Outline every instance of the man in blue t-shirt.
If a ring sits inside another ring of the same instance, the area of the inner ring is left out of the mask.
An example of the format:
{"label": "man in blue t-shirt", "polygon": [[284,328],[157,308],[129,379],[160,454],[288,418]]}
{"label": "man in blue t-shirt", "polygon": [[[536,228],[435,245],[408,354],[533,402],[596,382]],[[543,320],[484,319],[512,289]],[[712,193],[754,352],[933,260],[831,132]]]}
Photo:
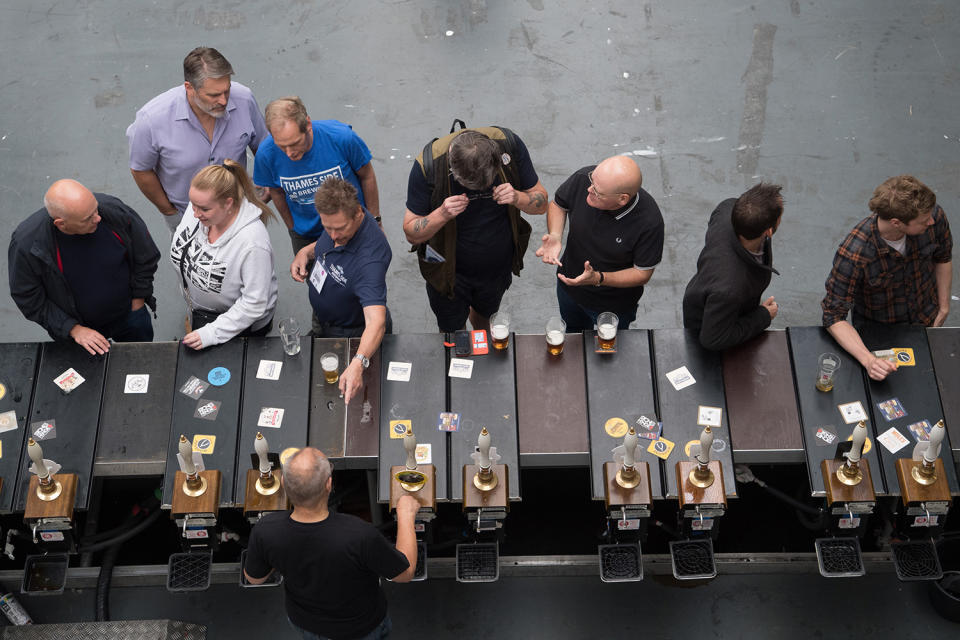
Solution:
{"label": "man in blue t-shirt", "polygon": [[254,183],[269,189],[272,201],[289,230],[294,254],[320,237],[323,227],[314,207],[314,195],[325,180],[334,177],[345,180],[354,186],[360,194],[359,200],[380,224],[379,199],[376,177],[371,162],[371,154],[365,143],[347,124],[334,120],[311,121],[300,98],[294,96],[277,99],[268,104],[265,111],[266,126],[270,134],[258,149],[255,159]]}
{"label": "man in blue t-shirt", "polygon": [[[313,312],[313,337],[360,337],[360,344],[354,358],[340,375],[339,386],[347,404],[363,385],[363,374],[369,365],[369,359],[379,347],[384,334],[392,331],[387,305],[386,273],[392,258],[392,252],[385,236],[372,215],[358,202],[356,188],[340,178],[328,178],[317,189],[314,200],[321,227],[321,235],[317,240],[298,251],[291,266],[291,276],[298,282],[309,280],[309,296]],[[313,267],[307,266],[315,260]]]}

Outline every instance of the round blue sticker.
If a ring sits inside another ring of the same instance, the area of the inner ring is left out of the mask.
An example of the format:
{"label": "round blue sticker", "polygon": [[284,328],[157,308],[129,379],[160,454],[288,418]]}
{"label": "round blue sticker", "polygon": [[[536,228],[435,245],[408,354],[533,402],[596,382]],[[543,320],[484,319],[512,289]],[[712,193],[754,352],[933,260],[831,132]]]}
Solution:
{"label": "round blue sticker", "polygon": [[229,382],[231,375],[229,370],[224,367],[214,367],[208,374],[208,380],[210,384],[217,386],[221,386]]}

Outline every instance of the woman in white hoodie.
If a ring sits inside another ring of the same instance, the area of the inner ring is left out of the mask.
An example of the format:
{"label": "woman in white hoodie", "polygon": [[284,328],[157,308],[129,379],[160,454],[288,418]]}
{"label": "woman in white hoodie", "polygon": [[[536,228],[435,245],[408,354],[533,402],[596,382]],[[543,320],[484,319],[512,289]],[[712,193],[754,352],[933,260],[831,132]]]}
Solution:
{"label": "woman in white hoodie", "polygon": [[170,256],[173,266],[177,269],[192,321],[192,331],[183,338],[184,344],[197,350],[225,342],[236,336],[263,336],[271,329],[278,296],[278,285],[275,273],[272,247],[264,223],[273,218],[273,214],[257,196],[251,180],[244,168],[231,160],[225,160],[223,165],[210,165],[200,170],[191,181],[188,208],[174,233]]}

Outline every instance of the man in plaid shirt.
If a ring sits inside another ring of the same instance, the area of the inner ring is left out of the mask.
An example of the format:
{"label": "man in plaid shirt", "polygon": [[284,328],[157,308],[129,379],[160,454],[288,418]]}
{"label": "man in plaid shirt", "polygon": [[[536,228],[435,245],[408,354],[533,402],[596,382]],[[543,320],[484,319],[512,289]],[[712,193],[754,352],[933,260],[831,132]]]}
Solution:
{"label": "man in plaid shirt", "polygon": [[952,240],[947,219],[934,194],[928,187],[912,176],[902,175],[888,179],[876,189],[868,205],[873,214],[856,225],[840,246],[835,256],[832,270],[825,284],[826,295],[822,302],[823,324],[838,343],[861,363],[873,380],[883,380],[897,368],[887,360],[877,358],[864,344],[858,332],[847,318],[848,312],[853,309],[853,324],[865,320],[883,323],[904,323],[938,327],[946,320],[949,310],[952,269]]}

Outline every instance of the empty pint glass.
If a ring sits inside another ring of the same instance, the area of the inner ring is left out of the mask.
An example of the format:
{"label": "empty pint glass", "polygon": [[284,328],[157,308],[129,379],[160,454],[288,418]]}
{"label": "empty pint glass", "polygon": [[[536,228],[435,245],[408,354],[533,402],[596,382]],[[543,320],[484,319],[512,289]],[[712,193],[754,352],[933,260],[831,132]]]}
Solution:
{"label": "empty pint glass", "polygon": [[323,371],[326,382],[330,384],[336,383],[339,378],[338,368],[339,366],[339,359],[336,353],[327,352],[322,355],[320,361],[321,367]]}
{"label": "empty pint glass", "polygon": [[509,343],[510,323],[511,319],[508,313],[504,312],[497,312],[490,317],[490,335],[494,348],[498,350],[503,350],[508,348]]}
{"label": "empty pint glass", "polygon": [[828,392],[833,390],[835,373],[840,365],[840,359],[836,354],[830,353],[824,353],[819,356],[818,363],[818,371],[816,385],[817,389],[824,392]]}
{"label": "empty pint glass", "polygon": [[291,317],[281,321],[279,326],[280,336],[286,355],[291,356],[297,355],[300,351],[300,328],[297,320]]}
{"label": "empty pint glass", "polygon": [[599,348],[604,351],[610,351],[614,350],[619,319],[617,315],[611,312],[603,312],[598,315],[597,322],[597,332]]}
{"label": "empty pint glass", "polygon": [[545,336],[549,354],[553,356],[558,356],[562,354],[564,345],[566,324],[561,318],[555,316],[550,318],[546,324],[545,331]]}

